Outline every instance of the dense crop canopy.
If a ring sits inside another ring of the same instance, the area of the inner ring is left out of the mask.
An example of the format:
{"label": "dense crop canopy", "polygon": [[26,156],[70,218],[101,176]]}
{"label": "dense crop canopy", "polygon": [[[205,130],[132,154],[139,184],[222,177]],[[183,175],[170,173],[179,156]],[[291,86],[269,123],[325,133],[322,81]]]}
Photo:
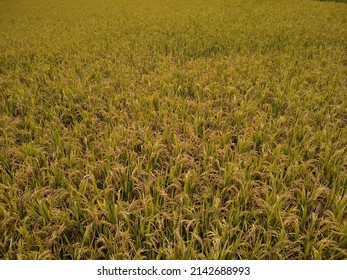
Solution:
{"label": "dense crop canopy", "polygon": [[0,257],[8,259],[300,259],[347,259],[347,59],[347,5],[343,3],[313,1],[191,0],[114,0],[74,0],[46,1],[2,0],[0,4]]}

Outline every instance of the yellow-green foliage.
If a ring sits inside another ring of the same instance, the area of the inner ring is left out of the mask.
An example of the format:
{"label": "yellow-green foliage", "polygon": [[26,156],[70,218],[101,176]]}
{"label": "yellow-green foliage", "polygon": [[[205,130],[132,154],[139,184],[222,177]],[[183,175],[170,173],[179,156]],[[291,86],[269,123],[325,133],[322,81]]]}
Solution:
{"label": "yellow-green foliage", "polygon": [[346,68],[347,34],[346,23],[347,5],[340,3],[315,1],[171,0],[55,0],[1,0],[0,5],[0,257],[7,259],[309,259],[347,259],[347,73]]}

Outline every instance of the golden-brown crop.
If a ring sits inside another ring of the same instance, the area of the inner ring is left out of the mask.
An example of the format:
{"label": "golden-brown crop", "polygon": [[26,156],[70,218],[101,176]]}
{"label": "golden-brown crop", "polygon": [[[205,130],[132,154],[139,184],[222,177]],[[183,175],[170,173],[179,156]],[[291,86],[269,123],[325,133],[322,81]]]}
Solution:
{"label": "golden-brown crop", "polygon": [[311,1],[200,0],[98,1],[84,0],[38,1],[0,0],[0,258],[5,259],[347,259],[347,46],[346,5],[342,3]]}

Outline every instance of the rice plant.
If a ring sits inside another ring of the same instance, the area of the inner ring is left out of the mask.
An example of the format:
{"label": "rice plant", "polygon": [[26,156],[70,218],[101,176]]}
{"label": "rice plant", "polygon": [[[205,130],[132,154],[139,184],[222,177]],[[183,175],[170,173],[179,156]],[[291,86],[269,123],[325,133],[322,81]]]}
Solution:
{"label": "rice plant", "polygon": [[5,259],[347,259],[347,39],[346,4],[319,1],[193,0],[128,0],[54,0],[40,1],[2,0],[0,4],[0,258]]}

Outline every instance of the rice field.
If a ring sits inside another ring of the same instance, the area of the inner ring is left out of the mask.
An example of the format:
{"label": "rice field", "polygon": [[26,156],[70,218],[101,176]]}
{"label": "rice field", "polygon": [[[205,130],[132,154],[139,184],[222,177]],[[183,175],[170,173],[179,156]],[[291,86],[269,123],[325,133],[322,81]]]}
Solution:
{"label": "rice field", "polygon": [[0,0],[0,259],[347,259],[347,5],[343,3],[305,0],[258,1],[252,0],[127,0]]}

